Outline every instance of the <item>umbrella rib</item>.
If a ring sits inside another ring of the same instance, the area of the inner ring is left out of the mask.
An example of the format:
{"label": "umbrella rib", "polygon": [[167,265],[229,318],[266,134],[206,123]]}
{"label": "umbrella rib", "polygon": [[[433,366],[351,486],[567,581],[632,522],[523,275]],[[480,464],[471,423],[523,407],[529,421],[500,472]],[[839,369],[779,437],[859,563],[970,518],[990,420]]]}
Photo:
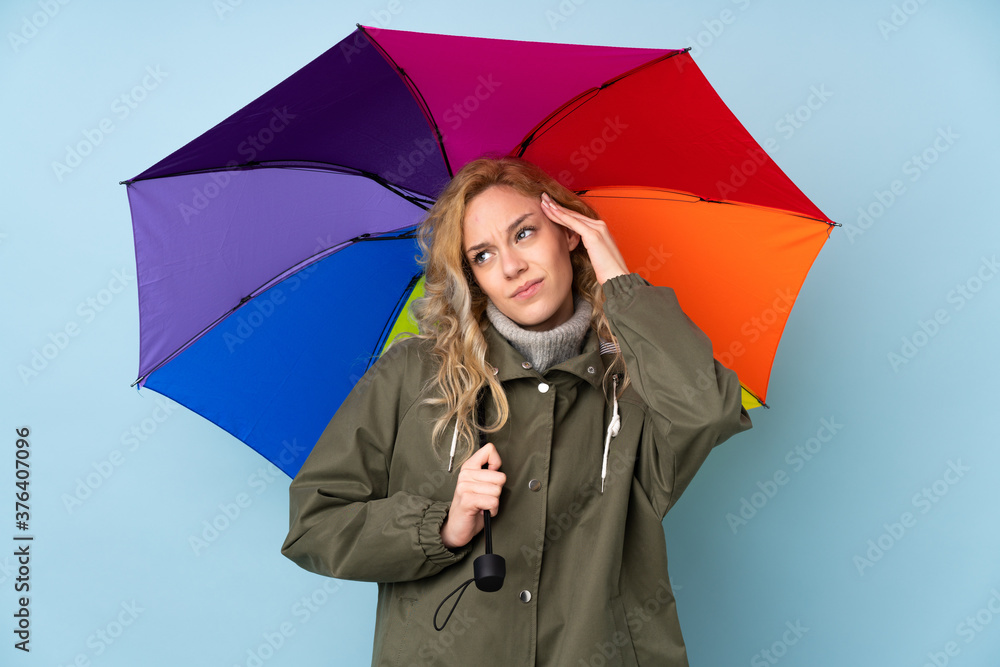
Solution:
{"label": "umbrella rib", "polygon": [[366,371],[380,356],[379,351],[384,347],[386,338],[391,330],[393,324],[398,318],[399,314],[423,273],[418,273],[413,276],[404,290],[403,289],[398,300],[385,323],[369,358],[368,364],[366,366]]}
{"label": "umbrella rib", "polygon": [[[154,180],[179,176],[213,173],[225,171],[241,171],[269,167],[268,163],[257,161],[249,161],[245,163],[219,167],[209,167],[162,174],[140,178],[138,177],[120,181],[118,185],[123,185],[130,186],[135,183],[141,181]],[[356,170],[331,163],[317,163],[318,164],[328,164],[333,167],[332,171],[352,172]]]}
{"label": "umbrella rib", "polygon": [[605,82],[601,87],[603,89],[624,78],[659,63],[660,62],[689,52],[692,47],[684,47],[686,48],[674,50],[659,57],[637,66]]}
{"label": "umbrella rib", "polygon": [[[670,52],[637,66],[632,69],[606,81],[598,87],[594,87],[582,92],[559,107],[542,120],[520,143],[517,150],[516,157],[522,157],[530,144],[543,135],[584,104],[592,99],[601,91],[609,87],[613,84],[646,68],[650,67],[670,58],[689,52],[691,47],[687,48]],[[563,113],[568,107],[578,101],[581,102],[572,109]],[[553,121],[561,113],[561,117]]]}
{"label": "umbrella rib", "polygon": [[273,276],[241,299],[239,303],[231,310],[230,314],[250,300],[283,279],[309,267],[321,260],[338,252],[353,244],[368,241],[378,241],[407,240],[415,238],[417,234],[415,226],[380,234],[364,233],[324,249],[319,250],[312,255]]}
{"label": "umbrella rib", "polygon": [[238,303],[222,314],[188,339],[149,370],[134,381],[130,387],[145,381],[148,377],[182,352],[213,328],[251,300],[282,280],[301,271],[355,243],[373,241],[406,240],[415,238],[417,234],[416,228],[412,227],[401,231],[391,232],[375,235],[365,233],[324,249],[318,251],[309,257],[270,278],[241,299]]}
{"label": "umbrella rib", "polygon": [[[537,125],[522,141],[519,145],[516,155],[518,157],[522,157],[530,144],[553,128],[560,122],[581,106],[594,97],[599,92],[601,88],[592,88],[582,92],[559,107]],[[574,108],[568,110],[557,120],[550,123],[556,116],[566,110],[572,105],[579,102]]]}
{"label": "umbrella rib", "polygon": [[[787,215],[825,224],[832,229],[834,227],[841,227],[842,223],[817,218],[796,212],[744,202],[736,202],[710,199],[691,193],[657,188],[659,191],[684,195],[695,197],[699,203],[708,203],[756,208],[761,209],[777,211]],[[633,196],[602,194],[589,194],[593,198],[648,200],[659,200],[659,197],[647,196]],[[592,192],[592,188],[576,191],[580,197]]]}
{"label": "umbrella rib", "polygon": [[424,210],[429,210],[434,200],[418,198],[416,195],[410,195],[404,192],[396,186],[376,174],[368,172],[360,172],[364,176],[375,182],[403,199]]}
{"label": "umbrella rib", "polygon": [[147,372],[137,378],[130,386],[134,387],[138,384],[145,381],[151,374],[159,369],[178,355],[216,325],[233,313],[250,298],[245,296],[239,303],[207,325],[168,355]]}
{"label": "umbrella rib", "polygon": [[359,29],[378,51],[397,72],[410,91],[433,131],[449,178],[453,177],[454,175],[443,141],[443,136],[426,100],[419,88],[410,76],[374,38],[362,25],[356,24]]}
{"label": "umbrella rib", "polygon": [[297,169],[307,171],[325,171],[365,177],[384,187],[403,199],[427,211],[435,201],[430,197],[421,193],[404,191],[381,176],[366,170],[333,163],[314,161],[301,161],[272,160],[264,162],[250,162],[232,167],[218,167],[192,170],[167,174],[140,179],[131,179],[119,182],[120,185],[130,186],[138,180],[151,180],[181,176],[221,172],[226,171],[240,171],[263,168],[270,169]]}
{"label": "umbrella rib", "polygon": [[760,405],[762,407],[769,410],[770,406],[755,393],[751,390],[745,385],[741,383],[741,388],[753,397]]}

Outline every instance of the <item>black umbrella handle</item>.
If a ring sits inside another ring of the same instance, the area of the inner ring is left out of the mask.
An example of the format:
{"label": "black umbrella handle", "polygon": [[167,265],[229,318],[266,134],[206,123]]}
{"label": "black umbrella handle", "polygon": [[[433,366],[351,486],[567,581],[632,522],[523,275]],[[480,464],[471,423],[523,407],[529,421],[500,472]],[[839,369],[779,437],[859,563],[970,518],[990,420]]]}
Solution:
{"label": "black umbrella handle", "polygon": [[[504,558],[493,553],[493,546],[491,522],[491,515],[489,510],[483,510],[484,522],[485,553],[474,560],[474,575],[477,588],[486,592],[494,592],[500,590],[504,581],[506,571]],[[481,426],[485,424],[485,389],[482,389],[477,397],[477,423]],[[486,432],[480,429],[480,448],[486,445],[488,438]],[[488,462],[481,467],[488,468]]]}
{"label": "black umbrella handle", "polygon": [[491,515],[488,509],[483,511],[484,519],[485,552],[488,555],[493,553],[491,522]]}

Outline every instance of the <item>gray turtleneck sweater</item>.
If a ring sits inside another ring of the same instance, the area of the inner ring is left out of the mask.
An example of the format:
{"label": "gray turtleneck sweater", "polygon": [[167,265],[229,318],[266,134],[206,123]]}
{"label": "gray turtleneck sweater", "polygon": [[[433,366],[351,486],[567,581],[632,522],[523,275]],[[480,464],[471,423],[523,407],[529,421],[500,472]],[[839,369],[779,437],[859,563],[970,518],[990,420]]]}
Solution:
{"label": "gray turtleneck sweater", "polygon": [[574,300],[575,311],[569,320],[555,328],[545,331],[533,331],[525,330],[501,312],[492,302],[488,300],[486,312],[489,319],[498,332],[516,349],[526,358],[539,373],[543,373],[550,368],[579,354],[584,339],[588,330],[592,313],[592,307],[589,302],[579,296]]}

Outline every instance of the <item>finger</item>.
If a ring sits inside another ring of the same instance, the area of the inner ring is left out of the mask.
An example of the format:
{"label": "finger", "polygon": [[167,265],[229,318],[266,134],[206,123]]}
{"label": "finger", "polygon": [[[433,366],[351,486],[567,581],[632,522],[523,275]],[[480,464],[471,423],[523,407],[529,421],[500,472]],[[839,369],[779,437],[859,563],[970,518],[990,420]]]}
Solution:
{"label": "finger", "polygon": [[481,448],[474,451],[462,464],[459,472],[474,468],[481,468],[483,462],[488,461],[488,453],[484,452],[482,448]]}
{"label": "finger", "polygon": [[547,194],[542,193],[542,208],[550,220],[567,228],[579,235],[590,257],[598,282],[603,283],[610,278],[628,273],[627,264],[607,225],[603,220],[591,218],[556,204]]}
{"label": "finger", "polygon": [[603,229],[607,229],[606,223],[600,219],[595,219],[574,210],[561,205],[553,199],[546,193],[542,193],[542,208],[557,219],[556,221],[565,221],[571,224],[575,223],[579,223],[585,226],[596,230]]}
{"label": "finger", "polygon": [[464,493],[452,504],[451,514],[473,518],[484,510],[490,510],[491,514],[495,514],[499,506],[499,494],[488,492],[484,493]]}
{"label": "finger", "polygon": [[543,199],[542,210],[546,212],[547,217],[554,223],[566,228],[580,236],[588,250],[594,249],[598,244],[608,246],[614,254],[618,254],[617,246],[606,223],[600,219],[594,219],[567,208],[560,206],[549,198],[547,205]]}
{"label": "finger", "polygon": [[487,479],[483,480],[475,479],[465,479],[459,482],[456,486],[456,495],[477,494],[499,496],[503,487],[503,482],[507,481],[503,478],[501,479]]}
{"label": "finger", "polygon": [[499,469],[502,463],[499,453],[492,443],[487,443],[482,449],[486,449],[488,458],[486,462],[486,468],[492,471],[495,471]]}
{"label": "finger", "polygon": [[491,517],[495,517],[497,515],[499,508],[499,498],[491,495],[476,495],[469,498],[475,508],[475,513],[486,511],[490,512]]}
{"label": "finger", "polygon": [[600,222],[564,207],[563,207],[549,197],[546,193],[542,193],[542,209],[550,220],[558,224],[568,227],[574,231],[579,232],[581,228],[588,229],[593,228],[591,223]]}
{"label": "finger", "polygon": [[462,472],[456,484],[458,486],[469,484],[490,484],[500,489],[506,482],[506,475],[498,471],[492,471],[485,469],[469,469]]}
{"label": "finger", "polygon": [[502,462],[498,452],[492,443],[487,443],[471,455],[462,466],[462,469],[481,468],[485,465],[491,470],[498,470]]}

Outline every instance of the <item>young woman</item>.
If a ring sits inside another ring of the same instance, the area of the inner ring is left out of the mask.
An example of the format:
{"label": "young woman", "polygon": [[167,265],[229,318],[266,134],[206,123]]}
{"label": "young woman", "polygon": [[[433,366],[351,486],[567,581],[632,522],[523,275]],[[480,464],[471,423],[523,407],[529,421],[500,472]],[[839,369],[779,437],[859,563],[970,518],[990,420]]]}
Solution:
{"label": "young woman", "polygon": [[[282,552],[305,569],[332,577],[379,582],[373,665],[474,665],[485,666],[684,665],[688,664],[669,581],[662,521],[714,446],[750,426],[736,375],[713,360],[711,343],[682,312],[671,288],[654,287],[629,271],[604,222],[585,202],[536,167],[519,159],[505,158],[472,161],[452,179],[421,227],[427,295],[414,308],[422,333],[394,344],[360,381],[330,423],[290,488],[291,527]],[[472,559],[483,551],[483,509],[491,513],[494,550],[506,558],[506,580],[499,592],[468,591],[443,633],[434,630],[434,612],[445,597],[472,576]],[[486,404],[485,424],[475,423],[478,395]],[[477,449],[480,426],[489,433],[490,444]]]}

